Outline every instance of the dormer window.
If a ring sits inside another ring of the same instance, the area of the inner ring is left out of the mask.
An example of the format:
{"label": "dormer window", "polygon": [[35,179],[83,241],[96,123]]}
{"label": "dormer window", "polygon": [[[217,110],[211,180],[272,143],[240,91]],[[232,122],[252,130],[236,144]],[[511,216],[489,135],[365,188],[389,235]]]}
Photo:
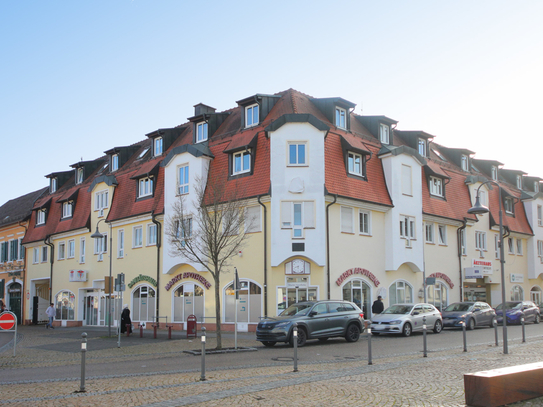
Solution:
{"label": "dormer window", "polygon": [[380,124],[380,129],[379,133],[380,135],[380,139],[381,143],[386,144],[390,144],[390,137],[389,133],[390,129],[388,125],[384,124]]}
{"label": "dormer window", "polygon": [[249,151],[242,151],[233,154],[232,175],[236,175],[250,172],[251,168],[251,155]]}
{"label": "dormer window", "polygon": [[139,187],[138,188],[138,198],[144,197],[147,196],[151,196],[153,192],[153,182],[151,178],[146,177],[139,180],[138,183]]}
{"label": "dormer window", "polygon": [[519,175],[517,175],[516,180],[517,187],[518,189],[522,189],[522,177]]}
{"label": "dormer window", "polygon": [[440,178],[435,177],[431,176],[430,179],[430,194],[436,196],[442,197],[444,196],[443,191],[443,180]]}
{"label": "dormer window", "polygon": [[348,154],[348,170],[349,174],[355,175],[357,176],[364,177],[365,176],[364,159],[362,155],[350,152]]}
{"label": "dormer window", "polygon": [[257,104],[252,104],[254,105],[247,106],[245,109],[245,116],[246,120],[245,127],[251,127],[257,125],[259,122],[259,105]]}
{"label": "dormer window", "polygon": [[496,166],[492,166],[491,169],[491,176],[492,180],[497,181],[498,177],[498,170]]}
{"label": "dormer window", "polygon": [[202,122],[197,124],[197,139],[196,141],[197,143],[205,141],[208,139],[208,123],[206,122]]}
{"label": "dormer window", "polygon": [[36,214],[36,225],[41,225],[45,224],[46,218],[46,209],[40,209],[42,210],[38,210]]}
{"label": "dormer window", "polygon": [[426,157],[426,140],[421,138],[419,138],[418,141],[418,152],[421,156]]}
{"label": "dormer window", "polygon": [[154,139],[154,155],[157,156],[163,153],[163,141],[162,137],[158,137]]}
{"label": "dormer window", "polygon": [[469,167],[468,160],[468,156],[466,155],[462,155],[461,158],[461,166],[462,170],[467,171],[468,171]]}
{"label": "dormer window", "polygon": [[534,183],[534,192],[539,192],[539,183],[540,182],[536,181]]}
{"label": "dormer window", "polygon": [[62,205],[62,218],[71,218],[73,215],[73,201],[68,201],[70,202],[64,202]]}
{"label": "dormer window", "polygon": [[505,198],[504,203],[504,208],[506,213],[513,214],[513,201],[512,199],[508,197],[509,198]]}
{"label": "dormer window", "polygon": [[58,182],[57,178],[51,178],[50,183],[50,193],[52,193],[56,192],[57,188],[57,184]]}
{"label": "dormer window", "polygon": [[335,111],[335,123],[336,127],[344,129],[348,128],[347,127],[347,119],[346,121],[347,114],[345,109],[336,106]]}
{"label": "dormer window", "polygon": [[111,171],[117,171],[119,168],[119,155],[117,154],[113,154],[111,158]]}
{"label": "dormer window", "polygon": [[84,169],[82,168],[77,168],[76,173],[76,184],[80,184],[83,182],[84,178]]}

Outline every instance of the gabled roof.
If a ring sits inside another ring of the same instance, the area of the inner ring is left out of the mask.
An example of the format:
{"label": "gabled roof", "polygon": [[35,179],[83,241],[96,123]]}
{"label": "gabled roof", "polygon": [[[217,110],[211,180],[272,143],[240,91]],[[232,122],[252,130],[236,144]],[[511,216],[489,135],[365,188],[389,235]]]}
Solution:
{"label": "gabled roof", "polygon": [[47,193],[48,187],[43,188],[8,201],[0,207],[0,227],[10,225],[30,219],[32,209],[36,200],[41,196]]}

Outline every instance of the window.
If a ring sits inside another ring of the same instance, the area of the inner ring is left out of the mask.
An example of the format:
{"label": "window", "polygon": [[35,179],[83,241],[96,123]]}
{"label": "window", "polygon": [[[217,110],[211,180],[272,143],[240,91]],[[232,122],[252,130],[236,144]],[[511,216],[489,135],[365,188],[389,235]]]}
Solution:
{"label": "window", "polygon": [[208,139],[208,123],[206,122],[202,122],[197,124],[197,139],[196,141],[197,143],[205,141]]}
{"label": "window", "polygon": [[495,234],[495,258],[498,259],[500,258],[500,250],[499,235],[497,234]]}
{"label": "window", "polygon": [[442,197],[443,197],[443,180],[440,178],[435,177],[431,176],[430,179],[430,191],[431,195]]}
{"label": "window", "polygon": [[415,217],[405,216],[402,215],[400,218],[400,235],[402,238],[413,239],[415,238]]}
{"label": "window", "polygon": [[55,305],[56,313],[55,320],[75,320],[75,296],[72,292],[68,291],[62,291],[55,296],[56,303]]}
{"label": "window", "polygon": [[160,137],[158,137],[154,139],[154,144],[153,142],[154,148],[154,155],[157,156],[163,153],[163,139]]}
{"label": "window", "polygon": [[117,240],[118,248],[118,252],[117,257],[119,258],[123,258],[124,256],[124,229],[120,229],[118,232],[118,242]]}
{"label": "window", "polygon": [[84,180],[84,170],[81,166],[80,168],[77,168],[76,173],[76,184],[81,184]]}
{"label": "window", "polygon": [[245,208],[245,232],[248,233],[260,232],[262,230],[261,221],[261,206],[252,206]]}
{"label": "window", "polygon": [[18,239],[19,253],[19,260],[24,260],[25,256],[25,248],[22,244],[23,237]]}
{"label": "window", "polygon": [[153,182],[151,178],[143,178],[138,181],[139,188],[138,186],[138,196],[139,198],[152,195],[153,191]]}
{"label": "window", "polygon": [[[96,193],[95,198],[95,210],[103,211],[103,209],[108,207],[108,192],[107,190],[105,191],[101,191]],[[103,212],[102,214],[99,216],[103,216]]]}
{"label": "window", "polygon": [[13,262],[18,260],[18,240],[10,240],[9,245],[9,261]]}
{"label": "window", "polygon": [[476,250],[485,251],[487,247],[486,242],[486,232],[475,231],[475,244]]}
{"label": "window", "polygon": [[47,262],[48,256],[48,246],[43,246],[42,249],[42,255],[41,262]]}
{"label": "window", "polygon": [[259,122],[259,106],[258,104],[254,104],[245,108],[246,126],[247,127],[251,127],[257,125]]}
{"label": "window", "polygon": [[288,153],[289,159],[288,164],[293,166],[296,165],[306,165],[306,143],[297,143],[289,143],[289,155]]}
{"label": "window", "polygon": [[523,252],[522,239],[518,238],[516,240],[516,249],[517,247],[516,254],[519,255],[523,255]]}
{"label": "window", "polygon": [[178,168],[178,194],[185,194],[189,193],[189,165],[183,165]]}
{"label": "window", "polygon": [[119,168],[119,158],[118,154],[113,154],[111,160],[111,171],[117,171]]}
{"label": "window", "polygon": [[80,264],[85,263],[86,245],[85,237],[84,239],[83,236],[80,240]]}
{"label": "window", "polygon": [[468,160],[468,156],[466,155],[462,155],[461,158],[461,166],[462,170],[467,171],[468,171],[469,167]]}
{"label": "window", "polygon": [[149,147],[148,147],[144,149],[139,155],[137,159],[139,160],[139,159],[143,158],[150,149]]}
{"label": "window", "polygon": [[412,196],[412,169],[410,166],[404,165],[402,163],[402,194],[405,195]]}
{"label": "window", "polygon": [[539,240],[537,241],[538,257],[540,257],[540,261],[543,262],[543,241],[541,240]]}
{"label": "window", "polygon": [[485,190],[480,190],[479,192],[479,196],[480,204],[484,206],[488,206],[487,201],[487,195]]}
{"label": "window", "polygon": [[504,203],[504,208],[506,213],[513,214],[513,200],[510,198],[505,198]]}
{"label": "window", "polygon": [[64,202],[62,205],[62,218],[68,218],[72,217],[73,206],[73,202],[71,201],[69,202]]}
{"label": "window", "polygon": [[33,247],[33,264],[37,264],[39,261],[39,247],[35,247],[34,249]]}
{"label": "window", "polygon": [[435,243],[434,236],[434,224],[432,223],[428,223],[428,221],[425,225],[425,239],[426,243]]}
{"label": "window", "polygon": [[132,295],[132,302],[133,306],[132,313],[132,321],[150,321],[155,321],[156,307],[156,290],[149,286],[141,286],[135,290]]}
{"label": "window", "polygon": [[509,238],[507,239],[508,243],[508,254],[515,254],[514,247],[513,239],[511,238]]}
{"label": "window", "polygon": [[348,153],[348,172],[351,174],[359,176],[364,176],[364,163],[362,155],[354,153]]}
{"label": "window", "polygon": [[523,301],[524,298],[523,289],[520,285],[514,285],[511,289],[511,301]]}
{"label": "window", "polygon": [[389,130],[389,126],[384,124],[380,124],[380,131],[379,129],[380,139],[381,143],[388,144],[390,143]]}
{"label": "window", "polygon": [[439,244],[442,245],[447,245],[447,244],[446,225],[438,225],[438,230]]}
{"label": "window", "polygon": [[407,282],[403,281],[398,281],[394,283],[389,287],[389,306],[400,303],[410,303],[414,300],[413,297],[413,289]]}
{"label": "window", "polygon": [[340,209],[341,223],[340,228],[341,226],[341,232],[344,233],[354,233],[354,227],[353,223],[354,212],[353,208],[347,207],[343,207],[343,205]]}
{"label": "window", "polygon": [[446,286],[440,282],[436,282],[436,284],[427,286],[427,302],[433,305],[442,312],[442,309],[446,307],[448,303],[447,298],[447,294],[448,294]]}
{"label": "window", "polygon": [[421,156],[426,157],[426,140],[421,138],[419,138],[418,141],[418,152]]}
{"label": "window", "polygon": [[292,229],[292,237],[297,238],[303,238],[303,229],[314,228],[315,226],[314,201],[294,202],[283,201],[281,204],[281,229]]}
{"label": "window", "polygon": [[491,176],[492,180],[497,181],[498,179],[498,170],[496,166],[492,166],[491,169]]}
{"label": "window", "polygon": [[176,238],[181,241],[181,246],[184,248],[186,239],[190,239],[192,235],[192,218],[184,218],[184,219],[176,221]]}
{"label": "window", "polygon": [[517,175],[516,180],[516,184],[518,189],[522,189],[522,177],[519,175]]}
{"label": "window", "polygon": [[370,235],[371,231],[370,224],[370,212],[364,211],[359,211],[359,233],[362,234],[366,235]]}
{"label": "window", "polygon": [[52,193],[56,192],[57,188],[58,181],[57,178],[51,178],[50,183],[50,193]]}
{"label": "window", "polygon": [[347,128],[346,123],[346,110],[342,108],[336,107],[335,112],[335,125],[340,128],[345,129]]}
{"label": "window", "polygon": [[251,155],[249,151],[241,151],[243,152],[234,153],[233,156],[232,175],[235,175],[250,172],[251,168]]}
{"label": "window", "polygon": [[142,226],[138,226],[133,228],[133,248],[142,247],[143,241],[143,233]]}
{"label": "window", "polygon": [[74,241],[73,239],[68,241],[68,247],[67,258],[74,258],[75,256],[75,239]]}
{"label": "window", "polygon": [[534,192],[539,192],[539,183],[538,181],[534,181]]}
{"label": "window", "polygon": [[147,227],[147,244],[148,246],[152,245],[156,245],[157,241],[157,225],[155,224],[148,224]]}
{"label": "window", "polygon": [[9,255],[8,257],[9,243],[7,242],[2,242],[0,246],[0,262],[4,263],[8,261]]}
{"label": "window", "polygon": [[537,220],[538,226],[543,226],[543,206],[539,205],[537,207]]}
{"label": "window", "polygon": [[466,230],[465,228],[461,230],[460,236],[461,254],[464,256],[468,255],[467,254],[467,239]]}
{"label": "window", "polygon": [[64,260],[65,258],[65,242],[60,242],[58,246],[58,260]]}
{"label": "window", "polygon": [[98,261],[102,261],[103,259],[103,254],[107,252],[108,248],[107,243],[107,233],[102,233],[103,237],[94,239],[94,254],[98,255]]}
{"label": "window", "polygon": [[40,225],[45,224],[46,218],[46,210],[44,209],[40,210],[38,210],[36,214],[36,225]]}

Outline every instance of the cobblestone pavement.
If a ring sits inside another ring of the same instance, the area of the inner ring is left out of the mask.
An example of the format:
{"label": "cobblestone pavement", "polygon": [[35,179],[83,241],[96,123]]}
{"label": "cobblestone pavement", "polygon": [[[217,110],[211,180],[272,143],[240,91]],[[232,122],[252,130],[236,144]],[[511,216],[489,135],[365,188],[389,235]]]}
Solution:
{"label": "cobblestone pavement", "polygon": [[[295,405],[316,406],[464,406],[463,373],[536,362],[543,351],[543,338],[529,338],[528,343],[510,342],[508,355],[503,355],[501,347],[482,345],[472,348],[467,353],[458,348],[427,353],[429,357],[423,358],[421,353],[375,359],[369,366],[366,359],[343,360],[323,362],[298,363],[298,372],[293,372],[293,364],[246,366],[242,369],[229,368],[206,370],[206,381],[200,381],[200,357],[194,357],[194,366],[185,371],[108,375],[86,378],[86,393],[78,393],[81,378],[47,379],[47,369],[56,366],[76,366],[80,364],[80,331],[69,328],[47,331],[33,327],[21,327],[16,357],[12,357],[12,349],[5,346],[0,349],[0,367],[3,377],[9,376],[9,369],[29,368],[35,374],[37,369],[44,371],[40,379],[9,381],[3,380],[0,384],[0,405],[17,406],[138,406],[147,405],[159,407],[180,406],[222,406],[226,405],[289,406]],[[103,347],[98,356],[89,351],[86,363],[121,362],[128,356],[147,355],[164,355],[179,353],[180,347],[194,350],[196,341],[154,341],[152,347],[137,341],[124,339],[122,349]],[[98,348],[103,341],[102,333],[89,334],[89,347]],[[238,346],[254,346],[254,336],[245,334],[238,338]],[[514,406],[543,406],[543,398],[514,404]],[[223,347],[233,346],[233,335],[224,335]],[[215,347],[214,338],[208,336],[208,349]]]}

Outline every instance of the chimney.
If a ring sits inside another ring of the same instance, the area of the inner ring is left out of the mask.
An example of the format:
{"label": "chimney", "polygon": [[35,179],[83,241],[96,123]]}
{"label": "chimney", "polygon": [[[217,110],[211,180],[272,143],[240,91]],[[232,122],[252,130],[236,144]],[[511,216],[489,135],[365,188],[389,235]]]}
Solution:
{"label": "chimney", "polygon": [[199,116],[203,114],[211,113],[215,113],[216,109],[214,108],[201,103],[194,105],[195,111],[194,117],[195,116]]}

